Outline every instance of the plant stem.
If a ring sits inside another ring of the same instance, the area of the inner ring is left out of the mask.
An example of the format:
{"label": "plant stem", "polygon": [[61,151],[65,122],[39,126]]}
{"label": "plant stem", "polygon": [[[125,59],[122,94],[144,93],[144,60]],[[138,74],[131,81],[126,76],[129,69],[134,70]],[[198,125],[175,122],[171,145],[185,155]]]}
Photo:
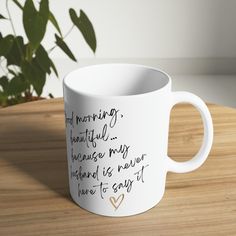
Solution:
{"label": "plant stem", "polygon": [[[8,15],[9,20],[11,25],[14,36],[17,37],[15,28],[14,27],[14,26],[10,12],[8,4],[8,0],[6,0],[6,7]],[[16,39],[16,43],[19,50],[23,59],[24,56],[22,49],[21,51],[20,45],[19,45],[17,40]]]}
{"label": "plant stem", "polygon": [[9,10],[8,1],[9,0],[6,0],[6,7],[8,15],[8,17],[10,21],[11,26],[14,34],[16,37],[16,33],[12,20],[11,15]]}
{"label": "plant stem", "polygon": [[[72,25],[70,29],[68,31],[62,38],[63,41],[72,31],[74,27],[74,25]],[[49,55],[56,47],[59,47],[55,44],[53,47],[48,50]]]}
{"label": "plant stem", "polygon": [[66,36],[62,37],[63,40],[70,34],[74,27],[74,25],[72,25],[72,26],[65,35]]}

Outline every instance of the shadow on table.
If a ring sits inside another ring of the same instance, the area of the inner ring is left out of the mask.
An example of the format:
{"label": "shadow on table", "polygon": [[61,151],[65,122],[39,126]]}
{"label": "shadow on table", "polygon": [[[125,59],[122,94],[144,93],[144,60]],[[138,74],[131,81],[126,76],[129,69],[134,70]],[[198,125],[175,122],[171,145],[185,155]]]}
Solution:
{"label": "shadow on table", "polygon": [[16,116],[8,116],[5,114],[6,120],[1,113],[0,126],[1,131],[0,134],[0,159],[4,159],[12,165],[25,173],[39,182],[44,185],[37,185],[29,186],[28,192],[39,188],[46,187],[63,197],[70,199],[68,183],[68,178],[66,150],[66,144],[64,126],[63,122],[64,118],[61,111],[60,114],[54,117],[49,114],[40,114],[38,118],[37,115],[24,119],[23,113],[16,121]]}

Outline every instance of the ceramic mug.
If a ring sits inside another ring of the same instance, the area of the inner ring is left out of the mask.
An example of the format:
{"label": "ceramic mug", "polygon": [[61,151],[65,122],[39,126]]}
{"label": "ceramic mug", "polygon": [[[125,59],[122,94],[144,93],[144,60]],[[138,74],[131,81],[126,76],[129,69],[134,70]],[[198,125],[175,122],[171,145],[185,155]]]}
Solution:
{"label": "ceramic mug", "polygon": [[[197,96],[188,92],[171,92],[171,78],[163,71],[145,66],[129,64],[103,64],[90,66],[78,69],[68,74],[63,80],[68,165],[70,193],[74,201],[81,207],[96,214],[108,216],[128,216],[144,212],[155,206],[161,199],[164,193],[167,172],[185,173],[196,169],[201,166],[206,159],[211,149],[213,138],[213,128],[211,116],[205,103]],[[174,105],[182,102],[190,103],[197,108],[201,115],[204,127],[204,137],[200,150],[191,160],[183,162],[176,162],[167,156],[169,123],[171,110]]]}

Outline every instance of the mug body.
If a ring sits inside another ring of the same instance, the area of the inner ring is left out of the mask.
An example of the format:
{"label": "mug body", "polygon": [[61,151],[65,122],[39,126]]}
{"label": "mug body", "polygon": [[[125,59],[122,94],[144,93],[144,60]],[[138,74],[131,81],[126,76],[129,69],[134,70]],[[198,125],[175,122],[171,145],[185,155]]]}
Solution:
{"label": "mug body", "polygon": [[64,98],[68,165],[70,193],[73,199],[80,207],[97,214],[108,216],[127,216],[141,213],[155,206],[161,199],[164,193],[167,169],[166,164],[170,107],[171,82],[169,76],[164,72],[144,66],[124,64],[108,64],[85,67],[72,72],[64,78]]}

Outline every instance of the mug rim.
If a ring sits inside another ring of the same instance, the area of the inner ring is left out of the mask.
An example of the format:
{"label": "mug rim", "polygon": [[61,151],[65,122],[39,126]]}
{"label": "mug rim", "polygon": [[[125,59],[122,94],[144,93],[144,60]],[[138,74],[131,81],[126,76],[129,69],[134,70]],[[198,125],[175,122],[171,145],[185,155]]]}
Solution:
{"label": "mug rim", "polygon": [[[64,88],[75,93],[75,94],[80,95],[86,97],[97,98],[95,99],[104,98],[108,99],[117,98],[128,98],[133,97],[131,98],[137,97],[150,96],[150,95],[158,93],[164,90],[168,87],[172,87],[171,86],[172,81],[170,75],[164,71],[156,67],[145,65],[133,63],[102,63],[100,64],[94,64],[83,66],[73,70],[66,74],[63,78],[63,94],[64,92]],[[78,71],[85,69],[97,67],[101,67],[104,66],[130,66],[151,70],[162,73],[166,77],[167,81],[167,83],[160,88],[150,91],[142,93],[135,94],[121,95],[107,95],[97,94],[81,91],[70,86],[66,81],[70,76],[72,74]]]}

